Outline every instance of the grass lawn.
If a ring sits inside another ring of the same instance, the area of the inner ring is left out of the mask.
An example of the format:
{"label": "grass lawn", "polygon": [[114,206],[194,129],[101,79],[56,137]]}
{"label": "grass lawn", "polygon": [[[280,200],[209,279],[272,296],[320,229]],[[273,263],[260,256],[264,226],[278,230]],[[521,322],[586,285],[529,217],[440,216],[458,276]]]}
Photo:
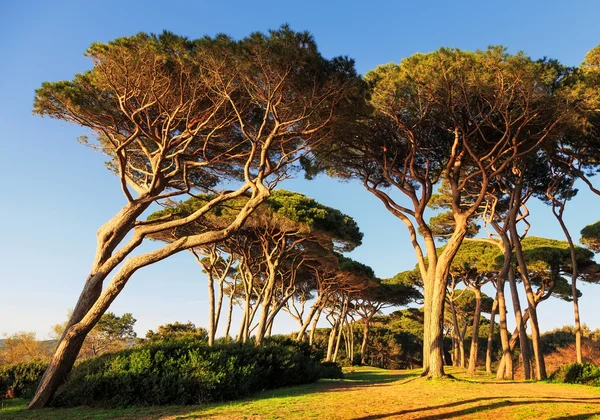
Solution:
{"label": "grass lawn", "polygon": [[209,418],[224,419],[386,419],[400,418],[427,420],[454,418],[459,419],[600,419],[600,389],[588,386],[525,382],[499,382],[482,374],[476,378],[468,378],[461,369],[452,368],[446,369],[456,379],[430,380],[420,378],[417,371],[389,371],[372,368],[356,368],[353,372],[347,372],[345,380],[326,380],[313,384],[262,392],[250,398],[233,402],[198,406],[180,406],[137,408],[111,410],[82,408],[64,409],[48,409],[32,412],[24,410],[26,403],[22,400],[10,400],[0,411],[0,419],[19,418],[82,419],[150,419],[154,418],[177,419]]}

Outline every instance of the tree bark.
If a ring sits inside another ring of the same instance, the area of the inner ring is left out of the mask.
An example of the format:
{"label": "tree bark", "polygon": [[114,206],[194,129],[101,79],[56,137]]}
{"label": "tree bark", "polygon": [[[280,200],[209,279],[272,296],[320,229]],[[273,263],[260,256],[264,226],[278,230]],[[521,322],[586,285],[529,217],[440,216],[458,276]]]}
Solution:
{"label": "tree bark", "polygon": [[209,308],[208,331],[208,346],[212,347],[214,343],[215,335],[215,304],[214,281],[213,273],[209,273],[208,278],[208,300]]}
{"label": "tree bark", "polygon": [[535,357],[536,369],[536,376],[538,380],[545,380],[547,377],[544,358],[541,346],[539,326],[537,315],[535,297],[529,279],[527,267],[523,255],[519,237],[514,223],[510,223],[510,227],[511,237],[515,251],[520,272],[525,288],[528,304],[533,347],[533,352]]}
{"label": "tree bark", "polygon": [[337,321],[332,327],[330,332],[327,351],[326,360],[328,362],[332,361],[334,345],[337,334]]}
{"label": "tree bark", "polygon": [[503,368],[498,367],[497,375],[497,379],[501,379],[514,380],[514,374],[508,334],[506,314],[506,305],[504,293],[505,280],[502,275],[497,282],[497,294],[498,304],[500,333],[503,352],[502,360],[503,362]]}
{"label": "tree bark", "polygon": [[524,372],[524,378],[527,380],[531,379],[531,354],[529,348],[529,340],[527,336],[521,310],[520,302],[517,289],[516,281],[513,268],[511,267],[508,274],[509,283],[517,328],[519,332],[520,346]]}
{"label": "tree bark", "polygon": [[368,336],[370,329],[370,324],[369,319],[366,319],[363,331],[363,338],[361,348],[361,363],[362,365],[366,365],[367,346]]}
{"label": "tree bark", "polygon": [[566,237],[569,244],[572,265],[571,286],[574,314],[576,346],[576,359],[577,363],[583,363],[582,356],[582,349],[581,345],[582,337],[579,308],[576,283],[578,275],[578,265],[573,241],[569,231],[563,219],[562,214],[564,208],[564,204],[559,210],[560,213],[553,209],[556,217]]}
{"label": "tree bark", "polygon": [[472,331],[472,336],[468,369],[468,374],[474,377],[478,359],[478,350],[479,328],[479,324],[481,313],[481,304],[482,296],[480,288],[475,288],[474,290],[476,298],[476,306],[474,311],[474,315]]}
{"label": "tree bark", "polygon": [[492,374],[492,363],[493,345],[493,341],[494,327],[496,314],[498,310],[498,301],[496,296],[493,304],[491,313],[490,318],[490,327],[488,333],[487,345],[486,354],[486,374]]}
{"label": "tree bark", "polygon": [[229,336],[232,318],[233,304],[234,301],[233,292],[232,292],[229,297],[228,308],[228,313],[224,335],[225,339],[229,339]]}
{"label": "tree bark", "polygon": [[322,307],[317,310],[317,313],[313,320],[309,336],[309,344],[313,346],[314,340],[314,336],[316,328],[323,309],[323,307]]}

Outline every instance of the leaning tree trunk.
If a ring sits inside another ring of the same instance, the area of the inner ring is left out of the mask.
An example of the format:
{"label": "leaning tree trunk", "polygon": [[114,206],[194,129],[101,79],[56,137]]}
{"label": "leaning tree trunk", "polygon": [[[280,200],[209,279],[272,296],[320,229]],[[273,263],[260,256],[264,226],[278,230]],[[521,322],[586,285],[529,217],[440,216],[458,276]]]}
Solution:
{"label": "leaning tree trunk", "polygon": [[476,306],[474,312],[474,317],[472,331],[472,336],[468,369],[468,374],[474,376],[478,360],[478,350],[479,328],[479,324],[481,312],[482,301],[482,296],[480,288],[475,288],[474,290],[476,298]]}
{"label": "leaning tree trunk", "polygon": [[328,362],[332,361],[334,345],[337,334],[337,321],[332,327],[330,333],[328,343],[326,359],[325,361]]}
{"label": "leaning tree trunk", "polygon": [[498,308],[498,301],[496,296],[493,304],[491,313],[490,318],[490,325],[488,333],[486,355],[486,374],[492,374],[492,363],[493,343],[493,339],[495,319]]}
{"label": "leaning tree trunk", "polygon": [[304,339],[305,333],[313,318],[321,306],[322,296],[320,293],[316,300],[312,306],[298,333],[296,337],[296,341],[301,341]]}
{"label": "leaning tree trunk", "polygon": [[[29,409],[37,409],[45,407],[51,399],[59,386],[64,382],[73,365],[82,346],[86,335],[93,326],[89,328],[83,325],[78,325],[94,306],[102,294],[103,283],[113,270],[127,257],[128,253],[118,252],[113,255],[116,249],[133,227],[135,221],[151,204],[145,200],[147,193],[137,199],[127,204],[109,221],[100,228],[97,233],[96,255],[89,274],[70,318],[64,331],[54,355],[38,386],[36,393],[29,405]],[[134,248],[139,244],[132,240],[127,248]]]}
{"label": "leaning tree trunk", "polygon": [[309,344],[313,346],[314,340],[314,336],[316,328],[322,312],[323,311],[323,307],[322,307],[317,310],[317,311],[316,315],[313,320],[309,336]]}

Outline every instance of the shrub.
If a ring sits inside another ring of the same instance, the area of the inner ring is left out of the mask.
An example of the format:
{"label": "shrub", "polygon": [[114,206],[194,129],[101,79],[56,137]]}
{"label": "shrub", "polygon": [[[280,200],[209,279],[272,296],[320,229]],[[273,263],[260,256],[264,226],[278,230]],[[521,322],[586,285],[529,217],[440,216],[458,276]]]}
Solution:
{"label": "shrub", "polygon": [[0,399],[6,396],[28,398],[32,397],[42,376],[48,365],[47,362],[39,360],[32,360],[30,361],[13,364],[0,368]]}
{"label": "shrub", "polygon": [[321,373],[320,377],[330,379],[341,379],[344,377],[341,366],[335,362],[322,362],[321,365]]}
{"label": "shrub", "polygon": [[211,348],[203,341],[187,339],[143,344],[138,347],[103,356],[85,361],[76,366],[65,385],[59,389],[53,401],[54,406],[73,406],[80,405],[113,407],[117,406],[179,404],[191,404],[236,399],[264,389],[314,382],[324,374],[330,374],[332,367],[322,368],[320,362],[322,355],[306,343],[300,343],[284,337],[274,337],[265,341],[264,346],[256,348],[252,343],[218,343]]}
{"label": "shrub", "polygon": [[581,363],[573,363],[562,366],[550,376],[550,380],[556,382],[582,384],[600,386],[600,366],[587,363],[579,364]]}

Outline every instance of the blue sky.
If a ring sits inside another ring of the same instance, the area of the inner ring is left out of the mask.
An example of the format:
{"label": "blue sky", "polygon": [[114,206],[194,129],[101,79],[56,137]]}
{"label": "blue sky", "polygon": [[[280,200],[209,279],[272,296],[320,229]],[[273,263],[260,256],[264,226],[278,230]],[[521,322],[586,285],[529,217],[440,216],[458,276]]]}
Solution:
{"label": "blue sky", "polygon": [[[600,43],[600,3],[590,0],[567,3],[555,1],[431,1],[427,2],[389,1],[302,1],[222,2],[197,0],[164,2],[118,1],[89,2],[75,1],[37,1],[1,2],[0,7],[0,38],[3,59],[0,68],[0,155],[3,171],[0,217],[0,334],[35,330],[41,339],[48,335],[51,325],[62,321],[77,299],[94,254],[96,229],[125,203],[116,178],[104,168],[102,156],[77,143],[77,136],[89,133],[78,127],[30,114],[34,91],[42,82],[68,79],[91,66],[83,54],[90,44],[140,32],[160,32],[164,29],[193,38],[224,32],[236,38],[289,23],[294,30],[310,30],[325,56],[347,55],[355,59],[358,71],[363,74],[377,65],[402,59],[416,52],[428,52],[443,46],[473,49],[502,44],[512,52],[522,50],[534,58],[553,57],[569,65],[577,65],[591,48]],[[189,320],[203,326],[207,317],[205,279],[191,256],[184,253],[136,273],[110,309],[118,314],[131,311],[138,320],[136,330],[140,335],[162,323]],[[381,278],[415,266],[415,260],[404,226],[358,185],[338,182],[322,177],[310,182],[296,178],[280,186],[307,194],[354,217],[365,234],[364,244],[350,256],[372,266]],[[582,227],[597,220],[599,198],[583,189],[567,210],[567,224],[576,236]],[[573,322],[571,304],[551,300],[540,305],[541,328],[545,330]],[[564,239],[546,206],[532,202],[532,235]],[[582,286],[582,320],[594,329],[600,327],[600,310],[595,303],[600,297],[600,286]],[[274,332],[285,332],[296,326],[284,318],[276,322]]]}

